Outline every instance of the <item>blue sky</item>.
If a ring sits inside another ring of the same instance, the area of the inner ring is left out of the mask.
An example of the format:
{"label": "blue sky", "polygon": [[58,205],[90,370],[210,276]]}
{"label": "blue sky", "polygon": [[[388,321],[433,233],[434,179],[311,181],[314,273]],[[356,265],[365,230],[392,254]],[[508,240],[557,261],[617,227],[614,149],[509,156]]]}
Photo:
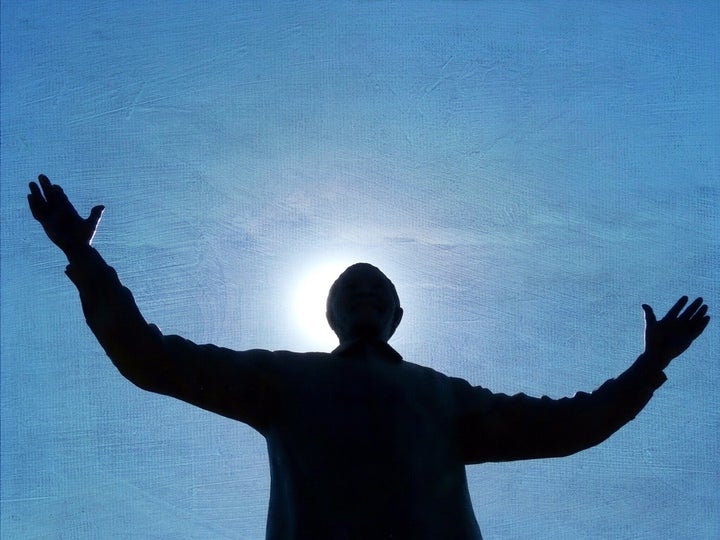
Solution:
{"label": "blue sky", "polygon": [[[134,531],[147,538],[262,538],[270,483],[263,439],[250,428],[133,387],[118,374],[84,324],[76,292],[63,273],[65,261],[31,218],[25,202],[27,183],[42,172],[61,184],[83,214],[97,203],[107,208],[94,244],[133,292],[146,318],[169,333],[239,349],[329,350],[334,345],[309,325],[297,294],[313,277],[362,259],[383,268],[398,288],[406,315],[392,343],[406,359],[502,392],[559,397],[594,388],[626,368],[642,350],[642,302],[663,313],[683,294],[704,296],[714,312],[720,305],[718,30],[720,11],[716,2],[385,2],[239,3],[133,2],[26,2],[2,3],[2,185],[1,528],[3,537],[122,538]],[[696,344],[667,370],[669,380],[635,421],[600,446],[569,458],[470,467],[468,473],[477,518],[486,538],[602,538],[712,538],[720,535],[718,329],[714,320]]]}

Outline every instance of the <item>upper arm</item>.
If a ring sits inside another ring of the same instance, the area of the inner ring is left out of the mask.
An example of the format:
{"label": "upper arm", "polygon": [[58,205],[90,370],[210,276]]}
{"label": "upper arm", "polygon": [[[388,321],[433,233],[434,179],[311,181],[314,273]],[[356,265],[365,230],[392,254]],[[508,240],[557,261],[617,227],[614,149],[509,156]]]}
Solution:
{"label": "upper arm", "polygon": [[145,389],[174,397],[212,412],[247,423],[256,428],[261,428],[272,418],[278,403],[277,398],[281,363],[275,353],[265,350],[235,351],[213,345],[198,345],[180,336],[168,335],[161,338],[161,358],[157,359],[151,375],[141,387]]}
{"label": "upper arm", "polygon": [[547,397],[536,398],[521,394],[511,396],[504,394],[495,394],[483,388],[478,387],[466,392],[473,394],[466,397],[463,409],[458,418],[459,435],[465,463],[476,463],[488,461],[504,461],[566,455],[578,450],[569,444],[567,433],[573,433],[574,443],[586,438],[576,429],[571,428],[569,424],[576,420],[567,397],[563,400],[553,400]]}

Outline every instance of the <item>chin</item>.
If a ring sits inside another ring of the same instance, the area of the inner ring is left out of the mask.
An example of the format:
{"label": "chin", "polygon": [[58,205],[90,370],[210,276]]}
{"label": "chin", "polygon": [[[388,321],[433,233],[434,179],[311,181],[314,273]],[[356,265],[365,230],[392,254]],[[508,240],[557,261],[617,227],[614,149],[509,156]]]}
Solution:
{"label": "chin", "polygon": [[373,340],[383,340],[383,335],[384,333],[378,325],[374,323],[360,323],[355,325],[351,328],[350,335],[352,336],[352,340],[362,339]]}

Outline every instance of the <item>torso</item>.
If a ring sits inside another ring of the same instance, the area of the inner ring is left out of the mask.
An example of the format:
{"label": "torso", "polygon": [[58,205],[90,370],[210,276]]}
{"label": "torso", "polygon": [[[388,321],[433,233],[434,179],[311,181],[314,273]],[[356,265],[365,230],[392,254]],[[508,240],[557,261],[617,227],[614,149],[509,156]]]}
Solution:
{"label": "torso", "polygon": [[[443,538],[480,539],[467,491],[464,466],[460,458],[455,431],[455,408],[450,379],[430,369],[406,362],[395,363],[374,359],[340,358],[330,354],[310,353],[287,353],[288,369],[283,378],[283,398],[274,420],[266,433],[273,477],[267,538],[306,538],[339,540],[343,538]],[[448,534],[454,526],[456,534]]]}

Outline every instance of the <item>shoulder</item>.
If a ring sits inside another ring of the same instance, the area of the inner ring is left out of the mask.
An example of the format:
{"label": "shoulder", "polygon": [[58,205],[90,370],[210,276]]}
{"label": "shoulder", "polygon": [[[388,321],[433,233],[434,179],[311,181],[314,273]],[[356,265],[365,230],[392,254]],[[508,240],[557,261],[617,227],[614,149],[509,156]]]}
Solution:
{"label": "shoulder", "polygon": [[276,361],[294,365],[303,365],[328,363],[337,359],[330,353],[320,352],[299,352],[284,350],[275,350],[273,351],[267,351]]}
{"label": "shoulder", "polygon": [[446,374],[430,367],[420,365],[409,362],[405,362],[406,369],[415,377],[424,379],[426,384],[430,384],[437,388],[442,390],[448,398],[462,406],[472,402],[484,402],[491,398],[494,394],[485,387],[474,385],[467,380],[463,378]]}
{"label": "shoulder", "polygon": [[403,369],[409,372],[427,377],[445,381],[451,383],[456,380],[465,382],[463,379],[459,379],[446,374],[431,367],[415,363],[403,359],[402,365]]}
{"label": "shoulder", "polygon": [[433,368],[426,366],[406,361],[402,361],[401,368],[403,376],[420,381],[425,385],[447,393],[457,394],[473,387],[466,380],[448,375]]}

